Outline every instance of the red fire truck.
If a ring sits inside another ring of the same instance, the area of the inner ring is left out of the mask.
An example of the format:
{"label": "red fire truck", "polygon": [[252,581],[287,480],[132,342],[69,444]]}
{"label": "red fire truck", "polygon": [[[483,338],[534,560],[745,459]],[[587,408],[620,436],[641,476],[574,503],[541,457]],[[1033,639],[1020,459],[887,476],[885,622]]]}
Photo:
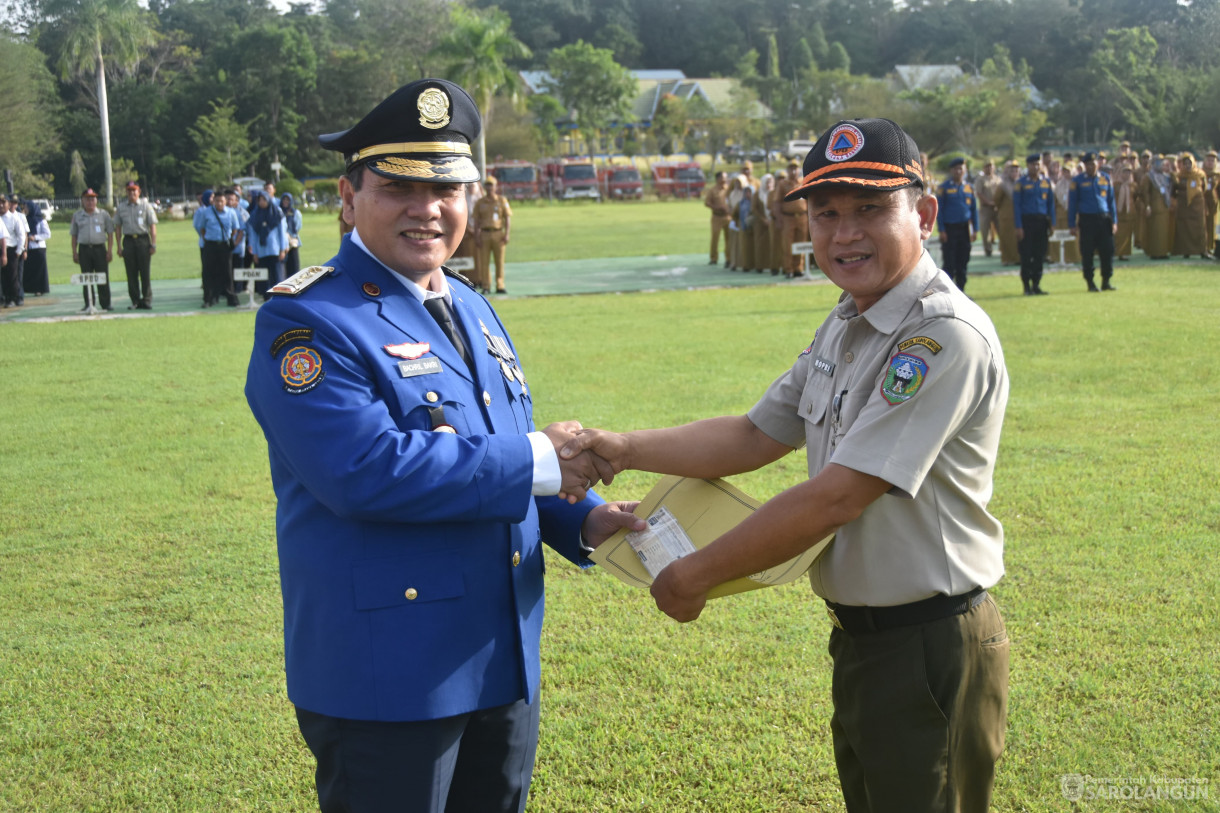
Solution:
{"label": "red fire truck", "polygon": [[525,161],[514,160],[494,163],[489,166],[489,171],[497,180],[500,194],[505,197],[514,200],[536,199],[539,195],[538,172],[534,165]]}
{"label": "red fire truck", "polygon": [[599,173],[601,184],[607,198],[612,200],[643,199],[643,183],[639,171],[633,166],[610,166],[602,169]]}
{"label": "red fire truck", "polygon": [[656,161],[651,166],[654,188],[659,198],[698,198],[702,196],[706,181],[702,168],[695,162],[671,161]]}
{"label": "red fire truck", "polygon": [[559,158],[557,159],[544,159],[539,165],[551,195],[565,200],[579,198],[600,199],[599,182],[598,176],[591,159],[585,158]]}

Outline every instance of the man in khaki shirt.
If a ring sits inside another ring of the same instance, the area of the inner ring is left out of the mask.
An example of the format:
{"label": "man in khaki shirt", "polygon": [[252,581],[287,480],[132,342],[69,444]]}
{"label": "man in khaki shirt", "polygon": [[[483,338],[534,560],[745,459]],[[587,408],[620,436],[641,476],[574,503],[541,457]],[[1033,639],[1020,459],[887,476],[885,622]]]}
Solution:
{"label": "man in khaki shirt", "polygon": [[811,585],[830,610],[834,710],[831,723],[836,761],[848,811],[891,813],[949,810],[982,813],[989,807],[995,766],[1003,745],[1007,703],[1008,639],[1002,618],[987,591],[1003,576],[1001,525],[987,510],[1009,384],[1000,342],[986,313],[956,288],[922,247],[936,225],[937,201],[925,192],[916,144],[897,124],[881,118],[840,122],[825,133],[805,160],[802,182],[787,198],[807,198],[811,239],[819,267],[845,293],[804,350],[748,413],[699,421],[685,426],[625,433],[584,430],[562,448],[563,458],[593,449],[618,471],[629,468],[701,478],[720,477],[760,468],[806,445],[809,477],[771,500],[707,547],[673,562],[657,576],[650,590],[659,608],[681,622],[699,617],[711,588],[785,562],[832,533],[836,539],[809,570]]}
{"label": "man in khaki shirt", "polygon": [[505,248],[509,241],[511,208],[506,198],[498,194],[496,178],[488,175],[483,182],[484,194],[475,205],[472,215],[477,256],[476,263],[476,282],[486,294],[491,286],[490,260],[494,256],[496,271],[496,294],[506,294],[505,277]]}
{"label": "man in khaki shirt", "polygon": [[[113,222],[109,213],[97,207],[97,193],[89,188],[81,197],[82,207],[74,213],[70,226],[71,245],[74,263],[78,264],[82,273],[108,273],[109,262],[113,260]],[[95,287],[96,297],[93,301],[104,311],[111,311],[111,298],[109,281]],[[82,313],[90,308],[90,298],[87,286],[83,294],[85,304]]]}
{"label": "man in khaki shirt", "polygon": [[792,159],[787,166],[787,176],[777,184],[776,193],[780,201],[782,240],[781,248],[782,263],[786,278],[800,277],[804,272],[805,255],[792,253],[792,244],[809,240],[808,226],[806,218],[807,205],[804,198],[789,201],[785,197],[801,184],[800,165]]}
{"label": "man in khaki shirt", "polygon": [[993,243],[998,237],[998,231],[996,225],[996,205],[995,194],[1000,182],[1000,176],[995,173],[995,162],[988,158],[983,165],[982,172],[975,180],[974,186],[978,201],[979,228],[981,233],[985,256],[992,256]]}
{"label": "man in khaki shirt", "polygon": [[719,261],[719,245],[722,234],[724,240],[726,252],[726,267],[728,267],[728,252],[729,236],[728,229],[732,218],[729,209],[727,197],[728,193],[728,185],[726,172],[716,172],[714,184],[706,189],[703,200],[705,207],[711,210],[711,239],[709,253],[709,265],[717,265]]}
{"label": "man in khaki shirt", "polygon": [[124,260],[129,295],[131,302],[127,309],[151,309],[152,295],[150,273],[151,256],[156,253],[156,235],[158,219],[155,210],[147,200],[141,198],[139,184],[130,180],[126,186],[126,199],[117,204],[114,220],[118,255]]}

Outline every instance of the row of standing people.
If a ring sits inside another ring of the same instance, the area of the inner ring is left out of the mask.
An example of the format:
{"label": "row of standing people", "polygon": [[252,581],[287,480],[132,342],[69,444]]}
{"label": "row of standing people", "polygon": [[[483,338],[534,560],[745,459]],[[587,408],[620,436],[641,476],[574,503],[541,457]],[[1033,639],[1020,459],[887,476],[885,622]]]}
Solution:
{"label": "row of standing people", "polygon": [[[963,288],[970,243],[981,233],[987,257],[998,242],[1002,264],[1019,264],[1026,295],[1043,294],[1039,283],[1045,261],[1080,265],[1089,292],[1112,290],[1113,259],[1126,260],[1140,247],[1150,259],[1165,259],[1172,255],[1213,257],[1217,195],[1216,152],[1209,152],[1200,169],[1189,152],[1176,157],[1154,156],[1148,150],[1137,158],[1126,142],[1112,163],[1104,153],[1086,153],[1078,163],[1070,153],[1058,158],[1048,153],[1028,155],[1024,173],[1016,160],[1006,164],[1003,177],[996,174],[994,161],[988,160],[972,182],[964,179],[964,161],[956,158],[948,180],[936,187],[942,210],[973,229],[945,242],[945,268]],[[1100,260],[1102,285],[1098,290],[1093,280],[1094,257]],[[1056,232],[1055,247],[1051,247],[1050,235]]]}
{"label": "row of standing people", "polygon": [[23,306],[25,294],[41,295],[50,292],[46,260],[46,241],[51,237],[49,226],[38,203],[11,195],[6,198],[0,194],[0,308]]}
{"label": "row of standing people", "polygon": [[715,182],[704,194],[704,204],[711,212],[711,239],[709,251],[709,265],[719,265],[719,246],[722,236],[725,244],[725,269],[746,271],[769,272],[777,276],[782,272],[787,279],[802,276],[805,271],[805,254],[792,252],[793,244],[809,241],[805,199],[785,202],[784,197],[800,183],[800,164],[794,160],[789,162],[786,171],[764,174],[761,179],[754,177],[752,162],[746,161],[731,181],[724,171],[716,173]]}
{"label": "row of standing people", "polygon": [[253,190],[246,199],[237,187],[216,192],[207,189],[200,197],[200,206],[193,216],[193,226],[198,235],[202,269],[203,307],[215,306],[223,299],[230,307],[238,305],[237,293],[245,290],[245,282],[234,281],[234,268],[265,268],[267,279],[255,281],[255,291],[266,301],[270,287],[300,271],[299,247],[302,216],[291,193],[284,193],[276,202],[274,184],[268,183],[264,190]]}
{"label": "row of standing people", "polygon": [[[1123,261],[1141,248],[1149,259],[1163,259],[1172,256],[1213,255],[1217,208],[1218,172],[1216,151],[1209,151],[1200,167],[1189,153],[1178,156],[1155,156],[1147,150],[1136,160],[1120,154],[1112,165],[1098,154],[1098,173],[1108,176],[1113,184],[1116,214],[1115,257]],[[995,171],[995,162],[988,160],[973,181],[979,198],[980,231],[986,256],[992,256],[993,246],[998,246],[1002,265],[1016,265],[1020,262],[1013,207],[1015,185],[1028,174],[1016,160],[1006,163],[1002,176]],[[1068,199],[1074,177],[1084,171],[1068,153],[1062,159],[1041,155],[1041,171],[1054,190],[1057,207],[1055,229],[1067,229]],[[1078,264],[1081,259],[1076,240],[1063,241],[1063,263]]]}
{"label": "row of standing people", "polygon": [[142,196],[138,182],[130,181],[125,186],[125,199],[116,205],[114,215],[98,206],[98,195],[89,188],[81,196],[81,207],[73,215],[69,229],[73,263],[79,266],[82,273],[101,273],[108,282],[85,286],[82,293],[84,300],[83,313],[95,308],[109,312],[112,308],[108,269],[117,248],[117,255],[124,260],[130,304],[128,310],[152,308],[151,259],[157,249],[157,214],[155,208]]}

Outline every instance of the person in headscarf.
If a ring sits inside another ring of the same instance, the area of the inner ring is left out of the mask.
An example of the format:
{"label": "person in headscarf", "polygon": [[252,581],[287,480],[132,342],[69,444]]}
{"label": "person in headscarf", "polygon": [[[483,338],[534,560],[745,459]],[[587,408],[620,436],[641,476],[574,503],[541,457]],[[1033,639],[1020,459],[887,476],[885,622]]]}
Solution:
{"label": "person in headscarf", "polygon": [[1210,259],[1206,244],[1206,226],[1207,204],[1205,198],[1207,183],[1206,175],[1197,167],[1193,154],[1183,153],[1178,160],[1178,173],[1173,185],[1175,224],[1174,244],[1173,253],[1186,257],[1197,254],[1206,259]]}
{"label": "person in headscarf", "polygon": [[1142,248],[1150,259],[1167,259],[1170,248],[1170,209],[1172,201],[1172,160],[1165,159],[1160,163],[1152,163],[1144,177],[1139,196],[1145,207],[1145,231]]}
{"label": "person in headscarf", "polygon": [[288,249],[285,257],[283,270],[285,280],[297,273],[300,269],[299,248],[301,244],[300,233],[302,226],[302,215],[295,205],[295,197],[290,193],[284,192],[280,198],[280,207],[284,220],[288,237]]}
{"label": "person in headscarf", "polygon": [[1134,179],[1134,169],[1125,161],[1118,171],[1118,175],[1114,182],[1117,217],[1117,230],[1115,234],[1115,257],[1120,260],[1128,260],[1133,248],[1133,238],[1138,221],[1136,193],[1136,185]]}
{"label": "person in headscarf", "polygon": [[261,294],[265,302],[269,297],[267,290],[283,279],[282,269],[289,245],[286,221],[279,206],[272,205],[267,196],[262,190],[256,190],[251,193],[250,217],[245,226],[248,250],[254,256],[256,266],[267,270],[267,280],[255,282],[255,291]]}
{"label": "person in headscarf", "polygon": [[773,266],[771,258],[771,237],[772,225],[767,201],[774,186],[774,179],[769,172],[762,176],[759,186],[755,191],[751,212],[753,217],[754,256],[752,268],[761,274]]}
{"label": "person in headscarf", "polygon": [[25,205],[26,218],[29,229],[28,249],[23,284],[24,293],[39,296],[49,293],[49,278],[46,257],[46,242],[51,236],[49,225],[37,202],[26,200]]}

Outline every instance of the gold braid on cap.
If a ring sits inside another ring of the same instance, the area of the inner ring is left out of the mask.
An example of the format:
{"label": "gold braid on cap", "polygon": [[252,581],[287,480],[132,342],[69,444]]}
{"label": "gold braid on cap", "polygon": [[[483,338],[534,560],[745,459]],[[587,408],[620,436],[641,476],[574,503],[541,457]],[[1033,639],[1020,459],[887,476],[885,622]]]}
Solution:
{"label": "gold braid on cap", "polygon": [[380,170],[400,174],[407,173],[414,177],[431,178],[450,178],[452,173],[444,172],[437,172],[431,162],[423,160],[415,160],[391,156],[372,162],[372,166]]}
{"label": "gold braid on cap", "polygon": [[471,156],[472,152],[469,144],[461,142],[443,141],[439,142],[405,142],[391,143],[367,147],[351,155],[348,160],[349,165],[374,156],[392,154],[438,154]]}

